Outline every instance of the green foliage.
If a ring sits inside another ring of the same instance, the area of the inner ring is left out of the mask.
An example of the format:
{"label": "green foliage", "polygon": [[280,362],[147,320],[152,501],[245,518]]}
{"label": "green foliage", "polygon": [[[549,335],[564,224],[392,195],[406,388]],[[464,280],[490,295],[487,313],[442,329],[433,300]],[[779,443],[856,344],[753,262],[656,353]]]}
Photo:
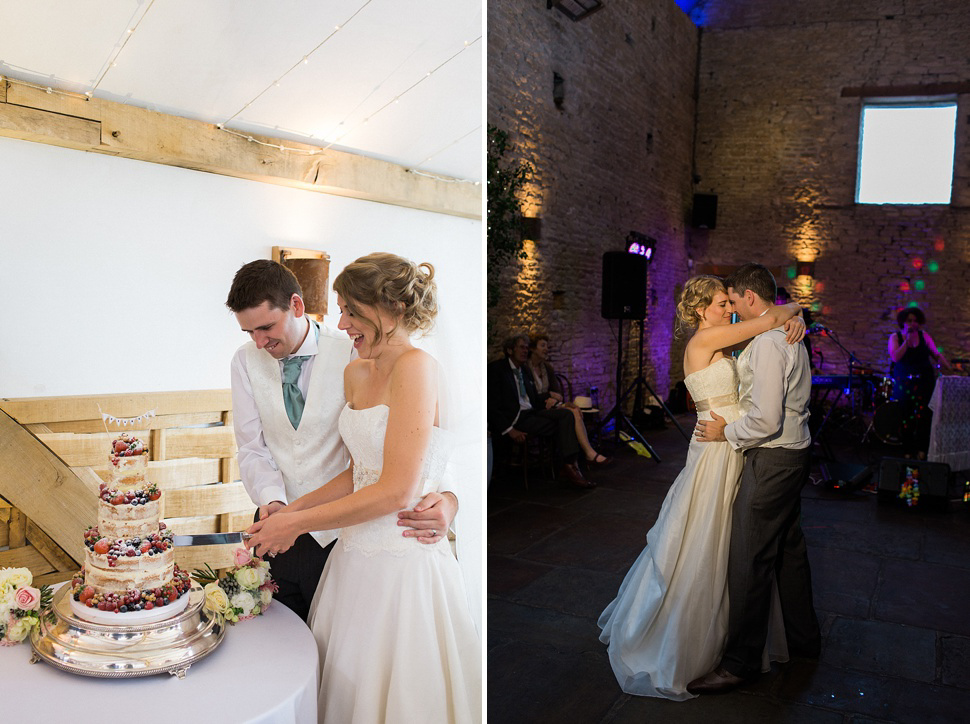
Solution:
{"label": "green foliage", "polygon": [[509,141],[508,133],[492,125],[487,126],[487,248],[488,258],[487,305],[490,309],[497,304],[500,294],[498,279],[500,271],[514,258],[524,258],[520,201],[520,192],[533,173],[533,168],[528,163],[509,159],[505,157],[513,148]]}
{"label": "green foliage", "polygon": [[204,586],[211,582],[219,580],[219,574],[212,569],[210,565],[206,562],[205,569],[195,569],[191,576],[194,579]]}

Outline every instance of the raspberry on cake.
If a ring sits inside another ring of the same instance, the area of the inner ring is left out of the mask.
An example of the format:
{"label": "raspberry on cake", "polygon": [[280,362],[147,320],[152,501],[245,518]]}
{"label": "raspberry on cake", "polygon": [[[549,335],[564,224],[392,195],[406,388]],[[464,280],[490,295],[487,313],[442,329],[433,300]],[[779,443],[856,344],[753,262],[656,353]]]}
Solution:
{"label": "raspberry on cake", "polygon": [[160,490],[146,480],[148,449],[141,440],[124,433],[112,442],[108,454],[112,465],[112,480],[100,486],[98,524],[85,532],[85,562],[79,574],[75,576],[72,587],[72,599],[89,608],[120,613],[153,609],[173,602],[190,589],[191,582],[188,576],[175,565],[171,531],[160,520]]}

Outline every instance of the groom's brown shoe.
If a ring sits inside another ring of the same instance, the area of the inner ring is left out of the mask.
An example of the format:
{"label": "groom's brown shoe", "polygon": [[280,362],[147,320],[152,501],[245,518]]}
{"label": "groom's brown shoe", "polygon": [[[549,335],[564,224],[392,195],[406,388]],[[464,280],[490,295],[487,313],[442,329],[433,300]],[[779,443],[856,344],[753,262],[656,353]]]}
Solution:
{"label": "groom's brown shoe", "polygon": [[701,677],[690,682],[686,687],[688,692],[697,695],[726,693],[735,689],[744,683],[745,679],[731,673],[722,667],[718,667],[713,671]]}

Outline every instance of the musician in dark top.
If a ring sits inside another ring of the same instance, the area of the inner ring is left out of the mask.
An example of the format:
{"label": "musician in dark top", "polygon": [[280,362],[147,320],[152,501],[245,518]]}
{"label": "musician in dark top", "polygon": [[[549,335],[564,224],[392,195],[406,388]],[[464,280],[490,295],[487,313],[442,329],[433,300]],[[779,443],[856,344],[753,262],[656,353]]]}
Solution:
{"label": "musician in dark top", "polygon": [[893,385],[893,399],[901,404],[902,418],[901,440],[906,452],[915,455],[925,455],[929,444],[931,412],[927,407],[935,387],[937,366],[951,372],[951,366],[938,350],[930,335],[922,329],[926,322],[925,314],[917,307],[905,307],[897,314],[897,323],[900,329],[889,337],[889,352]]}

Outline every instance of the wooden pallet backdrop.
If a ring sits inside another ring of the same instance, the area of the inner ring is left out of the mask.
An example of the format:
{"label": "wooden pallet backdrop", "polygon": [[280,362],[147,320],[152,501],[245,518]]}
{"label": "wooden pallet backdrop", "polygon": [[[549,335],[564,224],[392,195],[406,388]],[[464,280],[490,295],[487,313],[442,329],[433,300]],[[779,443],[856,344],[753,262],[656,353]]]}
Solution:
{"label": "wooden pallet backdrop", "polygon": [[[229,390],[194,391],[37,398],[0,398],[0,566],[28,566],[38,584],[68,580],[83,560],[83,531],[97,522],[97,495],[99,483],[110,478],[109,443],[118,433],[106,432],[99,410],[119,418],[137,417],[154,408],[156,415],[128,432],[147,441],[150,451],[148,478],[162,489],[162,519],[178,534],[242,531],[251,524],[255,508],[239,479]],[[214,569],[231,565],[233,545],[178,548],[175,556],[180,567],[190,572],[208,562]]]}

